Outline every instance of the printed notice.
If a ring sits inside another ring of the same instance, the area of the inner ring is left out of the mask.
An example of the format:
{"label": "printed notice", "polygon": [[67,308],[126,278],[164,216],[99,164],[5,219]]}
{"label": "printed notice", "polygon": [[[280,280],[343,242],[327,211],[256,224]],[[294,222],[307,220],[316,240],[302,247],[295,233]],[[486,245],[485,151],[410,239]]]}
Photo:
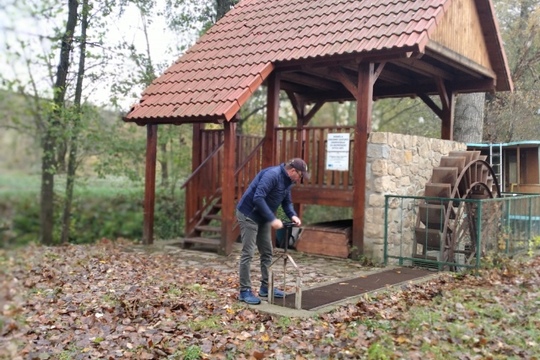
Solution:
{"label": "printed notice", "polygon": [[343,171],[349,171],[349,154],[350,138],[350,134],[342,133],[329,133],[327,139],[327,145],[326,170]]}

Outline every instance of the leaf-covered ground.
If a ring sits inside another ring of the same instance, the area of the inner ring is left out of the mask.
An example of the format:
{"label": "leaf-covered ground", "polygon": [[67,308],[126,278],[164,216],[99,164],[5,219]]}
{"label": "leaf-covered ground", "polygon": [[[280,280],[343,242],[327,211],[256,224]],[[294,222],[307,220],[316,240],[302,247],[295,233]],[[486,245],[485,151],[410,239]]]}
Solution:
{"label": "leaf-covered ground", "polygon": [[96,245],[46,248],[34,246],[8,251],[0,249],[0,359],[321,359],[540,359],[540,256],[521,262],[515,260],[502,263],[498,268],[484,271],[478,276],[444,274],[422,284],[414,284],[364,297],[356,303],[336,308],[333,312],[306,318],[273,317],[236,301],[237,276],[209,268],[179,267],[175,258],[163,253],[149,254],[125,251],[125,244],[102,241]]}

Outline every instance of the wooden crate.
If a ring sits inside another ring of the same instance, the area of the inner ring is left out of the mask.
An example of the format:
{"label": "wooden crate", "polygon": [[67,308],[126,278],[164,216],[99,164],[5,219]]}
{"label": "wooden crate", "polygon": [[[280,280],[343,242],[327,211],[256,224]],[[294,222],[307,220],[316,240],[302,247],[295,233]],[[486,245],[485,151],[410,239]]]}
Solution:
{"label": "wooden crate", "polygon": [[348,258],[350,254],[352,227],[352,220],[340,220],[336,221],[310,224],[303,227],[296,244],[296,250],[301,252],[313,254],[324,255],[343,258]]}

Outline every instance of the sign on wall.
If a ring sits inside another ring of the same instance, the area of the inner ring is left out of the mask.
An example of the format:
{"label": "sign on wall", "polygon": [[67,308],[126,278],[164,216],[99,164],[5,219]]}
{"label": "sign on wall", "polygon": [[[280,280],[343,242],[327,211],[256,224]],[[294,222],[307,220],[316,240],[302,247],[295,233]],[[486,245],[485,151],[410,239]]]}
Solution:
{"label": "sign on wall", "polygon": [[326,165],[326,170],[343,171],[349,171],[349,158],[350,138],[350,134],[346,133],[329,133],[327,138]]}

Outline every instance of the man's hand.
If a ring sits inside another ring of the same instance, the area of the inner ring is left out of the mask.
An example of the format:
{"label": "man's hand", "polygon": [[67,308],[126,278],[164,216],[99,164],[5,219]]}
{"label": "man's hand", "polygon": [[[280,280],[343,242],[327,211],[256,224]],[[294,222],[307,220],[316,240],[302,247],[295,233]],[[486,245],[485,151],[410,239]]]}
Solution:
{"label": "man's hand", "polygon": [[301,226],[301,221],[299,217],[295,216],[294,215],[291,219],[293,223],[294,222],[296,226]]}
{"label": "man's hand", "polygon": [[277,229],[275,230],[283,228],[283,224],[281,220],[276,218],[271,223],[272,228]]}

